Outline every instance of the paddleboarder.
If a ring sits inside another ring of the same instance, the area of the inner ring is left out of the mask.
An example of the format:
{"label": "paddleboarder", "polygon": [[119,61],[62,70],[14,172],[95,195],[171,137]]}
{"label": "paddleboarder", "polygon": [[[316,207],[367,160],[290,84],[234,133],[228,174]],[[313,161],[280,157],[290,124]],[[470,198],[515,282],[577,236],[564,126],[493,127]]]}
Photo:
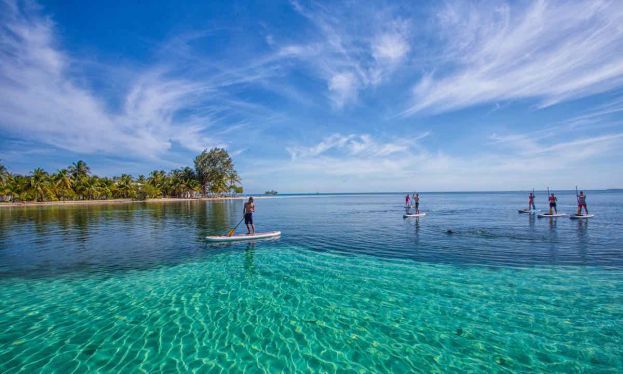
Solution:
{"label": "paddleboarder", "polygon": [[245,224],[247,228],[247,234],[255,234],[255,229],[253,221],[253,216],[252,216],[255,211],[255,208],[254,201],[253,197],[249,197],[248,201],[244,204],[244,218]]}
{"label": "paddleboarder", "polygon": [[416,214],[419,214],[419,204],[420,200],[419,195],[417,192],[414,196],[414,202]]}
{"label": "paddleboarder", "polygon": [[584,208],[586,215],[589,215],[586,202],[586,196],[583,191],[580,191],[579,195],[577,197],[578,207],[577,211],[577,215],[580,216],[582,211],[582,208]]}
{"label": "paddleboarder", "polygon": [[549,203],[549,215],[552,215],[552,209],[554,210],[557,215],[557,199],[554,194],[555,193],[550,193],[552,194],[548,197]]}
{"label": "paddleboarder", "polygon": [[405,198],[405,208],[411,207],[410,206],[410,196],[408,193]]}
{"label": "paddleboarder", "polygon": [[529,206],[527,210],[529,211],[533,210],[537,210],[536,209],[534,201],[535,198],[533,192],[530,192],[529,197]]}

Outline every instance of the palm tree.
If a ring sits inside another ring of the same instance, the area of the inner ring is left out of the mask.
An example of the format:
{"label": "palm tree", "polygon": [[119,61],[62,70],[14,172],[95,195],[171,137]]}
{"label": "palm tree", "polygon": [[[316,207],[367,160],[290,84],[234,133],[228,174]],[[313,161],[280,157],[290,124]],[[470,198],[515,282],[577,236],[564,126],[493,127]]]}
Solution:
{"label": "palm tree", "polygon": [[29,179],[28,183],[28,187],[34,195],[37,201],[45,201],[47,197],[51,193],[50,189],[49,176],[47,172],[41,168],[36,168],[32,173]]}
{"label": "palm tree", "polygon": [[99,196],[105,199],[108,199],[112,197],[115,189],[115,182],[111,179],[107,177],[103,177],[105,178],[99,178]]}
{"label": "palm tree", "polygon": [[123,174],[116,180],[116,189],[119,197],[127,198],[134,197],[136,193],[136,189],[133,180],[132,176],[127,174]]}
{"label": "palm tree", "polygon": [[73,189],[72,189],[74,182],[71,178],[68,169],[59,169],[52,177],[56,191],[56,195],[62,200],[71,197],[73,194]]}
{"label": "palm tree", "polygon": [[190,179],[188,182],[188,188],[187,197],[191,197],[193,192],[200,192],[201,190],[201,185],[199,181],[195,179]]}
{"label": "palm tree", "polygon": [[4,201],[6,196],[9,196],[9,201],[10,199],[10,185],[12,182],[12,176],[10,173],[2,163],[0,163],[0,201]]}
{"label": "palm tree", "polygon": [[19,196],[20,192],[23,190],[22,187],[19,182],[19,176],[11,176],[7,181],[3,189],[3,194],[8,197],[7,200],[10,201],[14,201],[16,196]]}
{"label": "palm tree", "polygon": [[148,181],[158,192],[159,195],[167,195],[167,190],[169,190],[169,182],[165,171],[161,170],[153,170],[150,174]]}
{"label": "palm tree", "polygon": [[241,181],[240,178],[235,170],[234,170],[229,173],[228,178],[229,186],[229,191],[235,194],[239,190],[238,188]]}
{"label": "palm tree", "polygon": [[75,178],[74,178],[72,184],[73,182],[73,189],[79,200],[83,200],[87,197],[87,193],[86,192],[88,181],[88,177],[86,176],[79,176]]}
{"label": "palm tree", "polygon": [[30,177],[26,176],[18,176],[16,179],[16,195],[20,201],[33,200],[34,196],[32,192],[29,188],[30,181]]}
{"label": "palm tree", "polygon": [[79,179],[79,178],[88,176],[90,173],[90,169],[84,161],[80,160],[74,163],[68,168],[71,175],[74,179],[74,180]]}
{"label": "palm tree", "polygon": [[100,193],[98,177],[94,176],[90,176],[92,177],[88,177],[84,178],[84,191],[87,197],[92,200],[99,198]]}
{"label": "palm tree", "polygon": [[225,149],[219,148],[204,151],[195,158],[195,169],[188,167],[173,170],[168,173],[162,170],[153,170],[146,179],[142,174],[135,182],[131,175],[123,174],[119,177],[110,178],[91,175],[90,167],[81,159],[65,169],[61,169],[51,175],[41,168],[35,169],[30,176],[14,175],[8,172],[4,165],[0,162],[0,200],[31,200],[44,201],[50,199],[56,199],[65,200],[73,198],[84,199],[104,199],[112,197],[135,198],[140,191],[141,197],[160,197],[164,196],[189,197],[195,192],[222,194],[231,191],[241,191],[240,178],[234,168],[233,161]]}
{"label": "palm tree", "polygon": [[1,163],[0,164],[0,183],[6,183],[6,180],[10,174],[6,167]]}

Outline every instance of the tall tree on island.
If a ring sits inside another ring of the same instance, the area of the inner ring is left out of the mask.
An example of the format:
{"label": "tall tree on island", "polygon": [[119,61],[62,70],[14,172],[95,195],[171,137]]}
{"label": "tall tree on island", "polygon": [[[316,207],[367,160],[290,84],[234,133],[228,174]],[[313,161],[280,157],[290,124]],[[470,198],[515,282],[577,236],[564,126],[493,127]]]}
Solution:
{"label": "tall tree on island", "polygon": [[197,178],[201,184],[204,196],[209,193],[222,194],[228,192],[231,187],[231,181],[240,182],[240,179],[234,167],[233,161],[227,151],[223,148],[213,148],[208,151],[207,149],[197,156],[194,161]]}

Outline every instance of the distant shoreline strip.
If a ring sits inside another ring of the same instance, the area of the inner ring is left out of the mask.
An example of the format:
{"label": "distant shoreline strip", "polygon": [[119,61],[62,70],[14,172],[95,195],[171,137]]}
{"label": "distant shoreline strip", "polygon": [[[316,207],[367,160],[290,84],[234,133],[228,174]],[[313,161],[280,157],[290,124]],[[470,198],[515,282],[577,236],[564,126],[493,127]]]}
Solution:
{"label": "distant shoreline strip", "polygon": [[[238,200],[243,200],[249,198],[246,196],[236,196],[232,197],[218,197],[196,198],[171,198],[149,199],[144,200],[122,199],[92,200],[80,200],[58,201],[36,202],[32,201],[22,202],[0,202],[0,208],[40,207],[45,206],[59,206],[92,205],[107,205],[120,204],[143,203],[163,203],[172,202],[195,201],[215,201]],[[257,196],[261,199],[272,198],[272,196]]]}

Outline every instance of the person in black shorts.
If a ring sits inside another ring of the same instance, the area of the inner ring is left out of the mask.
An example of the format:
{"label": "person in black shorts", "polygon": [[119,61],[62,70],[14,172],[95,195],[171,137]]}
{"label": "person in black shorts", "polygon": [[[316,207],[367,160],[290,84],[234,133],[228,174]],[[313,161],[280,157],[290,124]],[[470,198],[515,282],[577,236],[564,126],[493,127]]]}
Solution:
{"label": "person in black shorts", "polygon": [[552,192],[548,199],[549,203],[549,215],[552,215],[553,211],[557,214],[557,199],[554,194]]}
{"label": "person in black shorts", "polygon": [[253,221],[253,216],[252,216],[255,210],[254,200],[253,197],[249,197],[248,201],[244,204],[244,216],[245,224],[247,228],[247,235],[255,233],[255,229]]}

